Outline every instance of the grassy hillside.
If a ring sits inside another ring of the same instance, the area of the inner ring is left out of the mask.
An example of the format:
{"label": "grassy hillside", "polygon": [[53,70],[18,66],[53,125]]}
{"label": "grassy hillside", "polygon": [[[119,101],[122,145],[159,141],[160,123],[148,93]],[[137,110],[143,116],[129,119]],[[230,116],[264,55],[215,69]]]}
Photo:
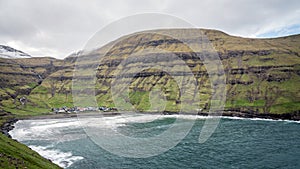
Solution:
{"label": "grassy hillside", "polygon": [[[236,37],[214,30],[186,29],[182,30],[166,30],[190,40],[191,44],[204,33],[218,53],[225,69],[227,88],[227,98],[225,110],[259,114],[297,114],[300,109],[300,93],[298,87],[300,83],[300,47],[300,35],[271,39],[255,39]],[[0,90],[1,100],[0,106],[6,111],[19,115],[36,115],[48,112],[54,107],[73,106],[72,92],[72,80],[74,63],[76,58],[70,57],[63,60],[56,60],[52,58],[26,59],[9,60],[1,59],[1,86]],[[211,96],[213,91],[203,61],[194,56],[193,52],[202,53],[201,49],[194,52],[181,42],[165,36],[151,33],[129,35],[116,40],[116,44],[99,63],[101,63],[97,68],[96,98],[99,105],[114,107],[110,91],[111,83],[114,79],[120,63],[145,49],[156,51],[148,56],[150,58],[159,57],[159,62],[168,62],[172,65],[172,60],[160,59],[167,58],[172,53],[180,57],[191,70],[199,85],[199,92],[201,99],[198,103],[198,107],[208,111]],[[167,74],[161,75],[162,70],[145,70],[135,76],[130,85],[130,102],[140,111],[150,111],[149,93],[156,88],[162,91],[167,100],[164,111],[175,112],[180,109],[180,96],[177,84],[171,76]],[[87,58],[81,66],[89,66],[95,64],[95,59],[91,56],[96,53],[100,54],[104,52],[103,48],[82,56]],[[141,61],[129,64],[126,70],[129,74],[137,70],[136,65],[144,63]],[[26,102],[23,106],[19,100],[22,96],[26,96]],[[180,71],[175,62],[173,71]],[[139,55],[133,57],[146,57]],[[83,100],[84,105],[89,106]]]}
{"label": "grassy hillside", "polygon": [[[28,96],[33,89],[40,85],[44,78],[55,71],[55,69],[61,66],[63,62],[52,58],[40,58],[18,59],[4,59],[0,58],[1,69],[0,74],[0,111],[0,126],[3,126],[6,121],[13,118],[30,115],[38,115],[49,111],[49,108],[38,106],[39,101],[30,99],[27,100],[26,105],[22,105],[19,100],[22,97],[30,98]],[[6,168],[4,169],[15,168],[60,168],[60,167],[43,158],[39,154],[22,144],[15,141],[0,133],[0,168]]]}
{"label": "grassy hillside", "polygon": [[2,134],[0,134],[0,168],[10,169],[21,168],[27,168],[34,169],[47,168],[51,169],[60,168],[60,167],[52,163],[48,160],[42,157],[37,153],[30,149],[26,146],[11,139],[10,139]]}
{"label": "grassy hillside", "polygon": [[[168,30],[189,40],[191,44],[204,33],[209,39],[221,58],[225,70],[227,85],[227,101],[225,107],[225,111],[232,111],[241,112],[247,114],[289,114],[293,116],[299,114],[300,106],[299,87],[300,81],[299,72],[300,62],[299,53],[300,35],[271,39],[251,39],[231,36],[221,32],[212,30],[202,30],[192,29],[190,30]],[[199,85],[199,91],[201,99],[199,102],[199,107],[207,111],[209,107],[212,93],[211,83],[207,75],[205,66],[201,60],[193,55],[193,52],[197,52],[202,53],[201,49],[193,51],[179,41],[175,41],[171,38],[166,36],[148,33],[149,34],[135,34],[119,39],[114,46],[100,62],[97,73],[96,96],[99,105],[106,105],[115,106],[111,97],[110,87],[118,71],[119,64],[126,59],[136,59],[136,61],[127,65],[125,72],[128,72],[128,76],[137,69],[136,65],[142,65],[145,60],[139,60],[133,57],[160,58],[154,61],[154,64],[157,60],[161,64],[166,61],[170,64],[174,64],[173,71],[180,71],[173,60],[163,59],[168,57],[170,53],[174,53],[182,59],[189,67],[193,73]],[[174,79],[169,75],[160,76],[161,70],[145,70],[135,76],[131,83],[130,90],[130,101],[139,111],[146,111],[150,108],[149,94],[154,88],[158,88],[162,90],[167,99],[165,111],[172,112],[177,112],[180,108],[180,95]],[[142,54],[135,56],[131,55],[147,49],[158,51],[145,56]],[[92,64],[95,59],[89,57],[93,54],[89,54],[83,64]],[[100,49],[96,52],[101,53],[104,51]]]}
{"label": "grassy hillside", "polygon": [[[43,168],[56,169],[61,168],[48,160],[42,157],[37,153],[21,143],[18,142],[9,138],[1,133],[0,134],[0,168],[7,169],[23,168],[38,169]],[[1,111],[0,112],[0,125],[3,130],[3,126],[6,121],[13,118],[15,116]]]}

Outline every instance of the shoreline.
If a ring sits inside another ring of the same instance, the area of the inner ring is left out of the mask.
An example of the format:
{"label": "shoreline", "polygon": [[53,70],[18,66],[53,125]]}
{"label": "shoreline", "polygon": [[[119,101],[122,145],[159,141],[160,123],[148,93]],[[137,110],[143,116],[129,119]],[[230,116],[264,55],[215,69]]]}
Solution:
{"label": "shoreline", "polygon": [[[289,113],[283,114],[266,114],[262,113],[246,112],[228,111],[222,111],[224,112],[220,115],[226,117],[233,117],[250,118],[258,118],[262,119],[279,120],[287,120],[296,121],[300,121],[300,112]],[[210,115],[207,113],[198,113],[198,115],[202,115],[206,116]]]}
{"label": "shoreline", "polygon": [[[214,117],[212,116],[221,117],[236,117],[248,119],[254,118],[270,120],[283,120],[300,121],[300,114],[299,112],[286,114],[262,114],[245,112],[229,111],[225,111],[221,114],[210,114],[205,112],[201,112],[197,114],[189,113],[181,113],[181,114],[173,112],[165,112],[161,113],[155,112],[141,112],[138,114],[153,115],[184,115],[205,116],[209,116]],[[14,124],[19,120],[31,120],[52,119],[77,118],[78,116],[91,117],[98,115],[100,115],[104,117],[112,116],[116,116],[128,113],[131,113],[129,112],[119,112],[116,111],[112,112],[88,112],[72,113],[50,114],[46,114],[35,116],[18,117],[14,117],[10,118],[0,126],[0,132],[10,138],[9,131],[13,130],[14,128]]]}
{"label": "shoreline", "polygon": [[[57,119],[72,118],[76,118],[79,116],[77,115],[94,116],[100,113],[96,112],[98,113],[92,112],[86,112],[84,113],[70,113],[52,114],[46,114],[34,116],[16,117],[12,117],[7,119],[0,127],[0,132],[9,138],[13,139],[12,138],[9,133],[9,131],[13,130],[15,126],[14,125],[17,121],[22,120],[30,120],[49,119]],[[121,115],[121,113],[117,112],[106,112],[101,114],[104,116],[112,116]]]}
{"label": "shoreline", "polygon": [[[223,113],[214,113],[200,112],[196,114],[194,113],[182,112],[184,113],[170,112],[143,112],[133,113],[135,114],[156,115],[185,115],[204,116],[212,116],[231,117],[252,118],[268,119],[273,120],[283,120],[300,121],[300,112],[283,114],[274,114],[252,113],[248,112],[228,111],[223,111]],[[11,128],[8,124],[13,124],[19,120],[25,120],[46,119],[52,119],[71,118],[76,118],[82,116],[87,117],[91,116],[92,117],[97,115],[100,116],[100,115],[104,117],[121,115],[126,114],[132,114],[132,112],[124,111],[120,112],[116,111],[108,112],[102,112],[88,111],[90,112],[70,113],[50,114],[46,114],[34,116],[16,117],[10,119],[5,123],[9,123],[5,125],[7,128]],[[1,129],[3,125],[2,124]]]}
{"label": "shoreline", "polygon": [[14,125],[19,119],[14,117],[12,118],[10,118],[3,123],[0,127],[0,132],[9,138],[13,139],[12,138],[9,133],[9,131],[13,130],[15,126]]}

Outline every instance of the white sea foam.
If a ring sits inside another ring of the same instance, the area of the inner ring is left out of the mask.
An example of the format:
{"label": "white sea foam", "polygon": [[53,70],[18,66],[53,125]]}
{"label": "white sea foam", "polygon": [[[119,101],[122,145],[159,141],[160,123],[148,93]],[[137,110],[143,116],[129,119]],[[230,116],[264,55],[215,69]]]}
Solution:
{"label": "white sea foam", "polygon": [[47,147],[30,145],[28,146],[33,150],[37,152],[42,156],[46,158],[51,160],[54,163],[58,165],[63,168],[66,168],[72,165],[75,162],[84,159],[83,157],[79,156],[75,156],[70,152],[63,152],[57,149],[55,149],[52,147]]}
{"label": "white sea foam", "polygon": [[[156,118],[156,119],[163,118],[179,118],[189,120],[202,120],[214,118],[232,119],[233,120],[245,120],[262,121],[279,122],[296,123],[300,123],[300,121],[288,120],[284,120],[280,119],[276,120],[277,119],[258,118],[247,118],[241,117],[223,116],[210,116],[192,115],[181,114],[179,115],[148,115],[151,116],[157,116],[154,118],[150,118],[146,116],[146,119],[152,119],[152,120]],[[143,115],[142,114],[140,118],[142,118]]]}
{"label": "white sea foam", "polygon": [[14,138],[20,141],[33,140],[53,140],[57,142],[61,142],[73,140],[82,138],[87,137],[84,132],[78,133],[74,132],[66,133],[65,130],[79,130],[82,126],[90,128],[103,128],[101,129],[109,128],[115,130],[119,127],[127,124],[128,123],[145,123],[150,122],[156,120],[167,118],[176,118],[190,120],[203,120],[211,118],[220,118],[238,120],[245,120],[266,121],[277,122],[296,123],[300,123],[299,121],[283,120],[277,120],[257,118],[228,117],[222,117],[191,115],[169,115],[147,114],[126,114],[126,115],[102,117],[104,116],[94,116],[74,118],[62,119],[51,119],[29,120],[21,120],[16,123],[14,130],[10,131],[10,135]]}
{"label": "white sea foam", "polygon": [[115,117],[104,118],[100,120],[104,122],[102,123],[111,124],[107,126],[119,126],[123,124],[130,123],[145,123],[160,119],[169,118],[176,118],[190,120],[204,120],[214,118],[232,119],[235,120],[245,120],[262,121],[279,122],[296,123],[300,123],[300,121],[277,119],[279,120],[274,119],[258,118],[246,118],[240,117],[220,116],[211,116],[191,115],[184,114],[174,115],[166,115],[148,114],[131,114],[133,115],[114,116]]}
{"label": "white sea foam", "polygon": [[262,118],[248,118],[238,117],[216,116],[211,116],[189,115],[182,115],[184,114],[176,115],[170,115],[148,114],[123,114],[125,115],[113,116],[105,117],[101,116],[87,117],[83,117],[79,118],[80,123],[81,125],[86,127],[103,128],[108,128],[115,129],[121,126],[125,126],[128,123],[145,123],[161,119],[170,118],[190,120],[204,120],[214,118],[234,119],[235,120],[245,120],[266,121],[271,121],[278,122],[278,121],[294,123],[300,123],[299,121],[283,120],[264,119]]}
{"label": "white sea foam", "polygon": [[278,120],[274,119],[258,118],[248,118],[238,117],[222,116],[221,118],[227,119],[240,120],[246,120],[259,121],[263,121],[276,122],[280,122],[295,123],[300,123],[300,121],[289,120],[285,120],[279,119]]}
{"label": "white sea foam", "polygon": [[80,117],[79,120],[82,126],[88,127],[103,128],[115,128],[126,125],[128,123],[143,123],[150,122],[154,120],[158,119],[162,116],[158,115],[144,115],[132,114],[130,115],[115,116],[107,117],[96,117],[98,116],[92,117]]}
{"label": "white sea foam", "polygon": [[16,123],[15,122],[15,126],[14,130],[10,131],[9,133],[12,137],[12,138],[16,139],[20,141],[35,140],[47,140],[51,141],[60,142],[68,141],[78,139],[85,137],[86,137],[84,133],[66,133],[65,130],[76,130],[80,131],[81,127],[76,118],[72,118],[74,119],[54,119],[32,120],[21,120]]}

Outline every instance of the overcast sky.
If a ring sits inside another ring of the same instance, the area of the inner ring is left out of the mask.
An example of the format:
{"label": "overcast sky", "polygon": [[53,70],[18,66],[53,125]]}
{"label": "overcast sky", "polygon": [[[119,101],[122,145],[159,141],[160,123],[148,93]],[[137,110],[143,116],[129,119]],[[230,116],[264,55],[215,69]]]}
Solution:
{"label": "overcast sky", "polygon": [[208,28],[221,30],[229,34],[247,37],[275,37],[300,33],[300,0],[117,0],[36,0],[0,0],[0,44],[7,45],[23,51],[34,56],[50,56],[58,58],[63,58],[75,51],[82,49],[87,41],[96,32],[106,25],[118,19],[135,14],[149,12],[163,13],[173,15],[181,18],[201,28]]}

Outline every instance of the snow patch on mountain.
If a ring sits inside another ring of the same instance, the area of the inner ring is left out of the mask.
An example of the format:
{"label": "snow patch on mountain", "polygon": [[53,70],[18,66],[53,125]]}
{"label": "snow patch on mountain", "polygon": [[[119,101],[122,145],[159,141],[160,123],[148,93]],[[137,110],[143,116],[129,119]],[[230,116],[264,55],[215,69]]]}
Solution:
{"label": "snow patch on mountain", "polygon": [[11,47],[3,45],[0,45],[0,58],[16,59],[17,58],[31,58],[31,56],[30,55],[19,50],[17,50]]}

